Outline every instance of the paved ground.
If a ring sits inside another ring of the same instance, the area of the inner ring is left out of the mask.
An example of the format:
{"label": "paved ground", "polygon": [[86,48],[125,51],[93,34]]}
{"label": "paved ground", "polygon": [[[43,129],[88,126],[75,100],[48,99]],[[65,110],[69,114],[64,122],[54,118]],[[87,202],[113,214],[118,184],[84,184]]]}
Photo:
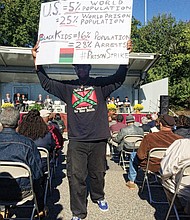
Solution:
{"label": "paved ground", "polygon": [[[129,220],[151,220],[155,219],[160,220],[164,219],[168,206],[166,205],[150,205],[148,201],[147,193],[146,189],[142,195],[139,191],[139,189],[135,190],[130,190],[125,186],[126,178],[126,174],[118,164],[113,161],[108,157],[107,159],[109,168],[106,175],[106,184],[105,188],[106,198],[109,204],[109,212],[101,212],[98,208],[96,204],[92,203],[90,198],[88,204],[88,217],[84,220],[118,220],[122,219]],[[52,220],[70,220],[72,215],[69,208],[69,194],[68,183],[66,175],[65,162],[65,156],[63,152],[59,159],[59,165],[56,171],[56,178],[53,179],[54,189],[51,197],[48,197],[48,204],[50,211],[49,217],[45,219]],[[157,190],[155,196],[165,200],[163,191]],[[63,150],[66,151],[66,149]]]}

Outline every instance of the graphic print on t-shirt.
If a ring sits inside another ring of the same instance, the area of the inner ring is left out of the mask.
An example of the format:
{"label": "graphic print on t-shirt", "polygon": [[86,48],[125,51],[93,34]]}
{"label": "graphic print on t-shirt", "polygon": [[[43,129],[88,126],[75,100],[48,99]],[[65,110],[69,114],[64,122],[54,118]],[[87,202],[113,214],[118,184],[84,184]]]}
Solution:
{"label": "graphic print on t-shirt", "polygon": [[94,106],[97,105],[97,98],[96,93],[93,87],[88,87],[86,88],[78,88],[73,90],[72,99],[72,105],[74,109],[74,112],[77,113],[95,111],[95,110]]}

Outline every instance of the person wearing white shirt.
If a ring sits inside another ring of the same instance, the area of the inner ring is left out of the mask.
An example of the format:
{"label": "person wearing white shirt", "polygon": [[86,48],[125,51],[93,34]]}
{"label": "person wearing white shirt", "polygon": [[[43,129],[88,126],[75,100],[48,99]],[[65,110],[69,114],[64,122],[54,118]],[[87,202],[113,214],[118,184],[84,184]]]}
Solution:
{"label": "person wearing white shirt", "polygon": [[[190,162],[190,139],[178,139],[172,143],[166,151],[166,153],[160,164],[161,166],[161,170],[160,170],[162,178],[162,184],[164,188],[167,197],[170,202],[172,198],[175,191],[175,188],[177,183],[179,179],[180,173],[184,165]],[[187,214],[190,214],[190,176],[183,176],[182,179],[177,196],[175,205],[178,210],[183,211]]]}

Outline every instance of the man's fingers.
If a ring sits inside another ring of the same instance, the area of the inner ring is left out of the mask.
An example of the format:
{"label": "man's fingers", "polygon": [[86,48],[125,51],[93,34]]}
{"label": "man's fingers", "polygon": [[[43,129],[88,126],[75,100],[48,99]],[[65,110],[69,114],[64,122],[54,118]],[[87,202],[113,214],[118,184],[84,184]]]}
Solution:
{"label": "man's fingers", "polygon": [[40,43],[39,39],[36,43],[37,44],[33,47],[37,50],[39,47],[39,41]]}
{"label": "man's fingers", "polygon": [[37,51],[39,47],[39,40],[38,40],[35,45],[31,50],[33,58],[36,58],[36,53],[39,51]]}
{"label": "man's fingers", "polygon": [[131,51],[132,51],[132,40],[128,40],[127,43],[127,49]]}
{"label": "man's fingers", "polygon": [[41,41],[38,40],[35,45],[32,49],[32,51],[37,51],[37,50],[39,47],[39,42]]}

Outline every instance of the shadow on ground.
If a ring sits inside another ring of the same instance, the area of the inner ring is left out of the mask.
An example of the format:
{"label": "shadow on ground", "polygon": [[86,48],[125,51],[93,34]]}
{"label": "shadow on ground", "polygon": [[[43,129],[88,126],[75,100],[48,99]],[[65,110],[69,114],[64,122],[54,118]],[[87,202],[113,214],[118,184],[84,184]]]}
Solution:
{"label": "shadow on ground", "polygon": [[47,201],[47,205],[49,209],[49,213],[48,217],[44,218],[47,220],[62,220],[62,218],[58,218],[59,213],[65,208],[60,204],[56,204],[60,199],[60,193],[58,189],[57,188],[62,182],[65,177],[66,179],[66,175],[64,171],[66,170],[65,159],[66,159],[64,154],[61,152],[58,159],[58,165],[56,168],[55,172],[55,176],[53,177],[52,184],[52,191],[51,195],[48,196]]}
{"label": "shadow on ground", "polygon": [[[149,193],[148,192],[147,186],[146,183],[142,192],[142,186],[144,175],[144,171],[140,169],[139,169],[137,177],[136,183],[138,187],[138,194],[140,199],[145,200],[155,209],[155,213],[154,215],[156,220],[164,220],[168,209],[169,208],[168,204],[150,203]],[[161,186],[159,187],[154,186],[158,184],[158,182],[157,183],[151,184],[151,192],[152,198],[154,201],[163,202],[167,202],[167,199],[161,184],[159,184]],[[123,176],[126,182],[128,181],[127,170],[126,173],[123,174]],[[150,180],[153,181],[155,180],[153,176]]]}

